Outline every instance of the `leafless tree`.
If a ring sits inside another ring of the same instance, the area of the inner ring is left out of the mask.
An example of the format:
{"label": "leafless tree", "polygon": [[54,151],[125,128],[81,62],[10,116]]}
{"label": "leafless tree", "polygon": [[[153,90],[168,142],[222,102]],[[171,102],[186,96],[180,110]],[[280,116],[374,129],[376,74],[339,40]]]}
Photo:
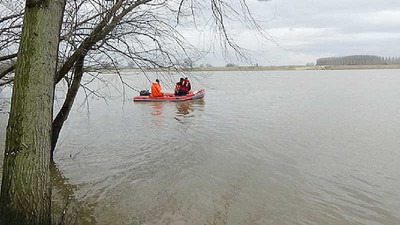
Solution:
{"label": "leafless tree", "polygon": [[[95,91],[82,84],[82,77],[85,72],[94,72],[106,69],[111,69],[118,75],[123,86],[131,88],[120,75],[118,65],[122,61],[143,71],[150,69],[159,68],[175,71],[180,71],[183,59],[190,59],[192,62],[202,57],[202,53],[189,43],[181,33],[182,28],[188,29],[207,30],[215,34],[213,42],[218,41],[223,48],[223,54],[227,54],[228,50],[234,50],[237,57],[246,57],[246,51],[236,44],[234,37],[230,32],[229,25],[231,21],[238,22],[263,36],[267,37],[252,15],[246,0],[210,0],[206,1],[196,0],[76,0],[67,2],[64,14],[59,51],[59,60],[58,69],[55,75],[56,83],[64,82],[68,88],[66,92],[64,102],[53,122],[53,135],[52,146],[53,152],[61,129],[68,116],[79,88],[86,90],[88,95],[101,95]],[[11,0],[10,4],[0,3],[0,8],[7,9],[4,17],[0,19],[0,27],[2,33],[9,36],[0,39],[1,68],[0,87],[13,81],[12,73],[14,66],[12,59],[15,58],[16,51],[19,40],[23,10],[18,6],[24,2],[21,0]],[[98,73],[87,73],[94,80],[103,81]]]}
{"label": "leafless tree", "polygon": [[[58,46],[65,0],[27,0],[25,6],[25,13],[22,32],[18,52],[18,57],[15,69],[15,83],[13,87],[11,106],[6,135],[6,139],[0,200],[0,224],[51,224],[51,195],[50,172],[51,133],[53,114],[54,74],[57,70]],[[6,21],[14,17],[9,15]]]}

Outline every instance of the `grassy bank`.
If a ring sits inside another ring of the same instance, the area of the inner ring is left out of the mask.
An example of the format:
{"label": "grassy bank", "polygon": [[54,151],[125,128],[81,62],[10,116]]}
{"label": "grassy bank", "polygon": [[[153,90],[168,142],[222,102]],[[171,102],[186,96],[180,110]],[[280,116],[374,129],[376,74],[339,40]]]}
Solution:
{"label": "grassy bank", "polygon": [[400,65],[352,65],[330,66],[298,66],[295,65],[291,66],[255,66],[233,67],[220,67],[198,68],[194,68],[186,71],[264,71],[285,70],[355,70],[378,69],[400,69]]}
{"label": "grassy bank", "polygon": [[[294,71],[299,70],[297,71],[306,70],[357,70],[380,69],[400,69],[400,65],[352,65],[330,66],[298,66],[295,65],[291,66],[248,66],[226,67],[209,67],[195,68],[183,69],[180,71],[185,72],[208,71],[212,72],[213,71]],[[144,71],[149,72],[158,72],[163,71],[165,72],[170,71],[173,69],[161,68],[159,69],[148,69]],[[121,72],[142,72],[138,69],[130,69],[124,68],[126,69],[120,69]],[[108,71],[103,69],[102,72],[112,72],[113,70]]]}

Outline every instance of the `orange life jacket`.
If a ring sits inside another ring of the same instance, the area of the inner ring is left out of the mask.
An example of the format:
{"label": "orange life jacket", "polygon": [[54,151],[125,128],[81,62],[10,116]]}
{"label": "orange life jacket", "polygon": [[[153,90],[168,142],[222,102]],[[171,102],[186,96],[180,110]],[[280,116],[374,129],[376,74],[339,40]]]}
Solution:
{"label": "orange life jacket", "polygon": [[162,93],[160,85],[156,82],[153,82],[152,84],[150,97],[159,97],[163,96],[163,93]]}

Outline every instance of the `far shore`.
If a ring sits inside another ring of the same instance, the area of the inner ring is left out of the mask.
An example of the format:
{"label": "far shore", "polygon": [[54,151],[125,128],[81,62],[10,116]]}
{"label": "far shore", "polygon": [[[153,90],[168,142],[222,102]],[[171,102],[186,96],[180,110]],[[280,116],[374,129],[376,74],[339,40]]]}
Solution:
{"label": "far shore", "polygon": [[[314,70],[358,70],[381,69],[400,69],[400,65],[338,65],[334,66],[328,65],[330,66],[304,66],[295,65],[291,66],[247,66],[225,67],[205,67],[182,69],[182,71],[186,72],[209,71],[268,71],[293,71]],[[131,69],[125,68],[127,69],[120,69],[121,72],[139,72],[142,70],[136,69]],[[160,71],[167,71],[173,69],[147,69],[148,72],[155,71],[153,72]]]}

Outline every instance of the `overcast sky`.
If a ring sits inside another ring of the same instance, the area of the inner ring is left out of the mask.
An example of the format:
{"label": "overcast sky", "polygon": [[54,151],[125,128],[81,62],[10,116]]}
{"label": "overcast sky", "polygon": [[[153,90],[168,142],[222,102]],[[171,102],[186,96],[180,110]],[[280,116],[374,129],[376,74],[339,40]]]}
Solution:
{"label": "overcast sky", "polygon": [[[249,6],[257,19],[267,21],[260,23],[268,32],[277,43],[256,37],[253,33],[246,30],[236,30],[238,44],[251,50],[255,53],[253,62],[262,65],[300,65],[315,61],[319,57],[365,54],[384,56],[400,56],[400,0],[267,0],[261,1],[249,0]],[[215,65],[224,65],[225,61],[220,56],[218,47],[207,56],[205,61]],[[201,43],[204,37],[198,35],[194,45]]]}

